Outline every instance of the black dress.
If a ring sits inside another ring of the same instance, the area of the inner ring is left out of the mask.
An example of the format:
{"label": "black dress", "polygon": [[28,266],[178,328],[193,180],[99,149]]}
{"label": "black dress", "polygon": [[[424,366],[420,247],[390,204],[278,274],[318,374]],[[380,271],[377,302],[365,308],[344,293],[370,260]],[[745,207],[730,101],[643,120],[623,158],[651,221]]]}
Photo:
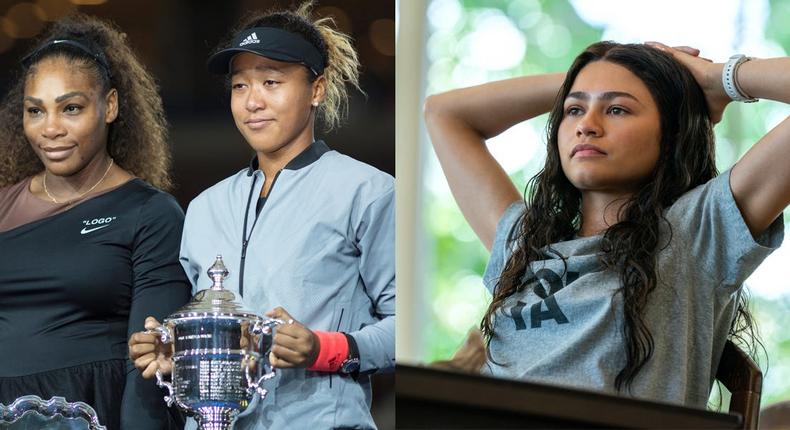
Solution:
{"label": "black dress", "polygon": [[191,288],[178,259],[184,213],[173,198],[137,178],[113,190],[85,201],[61,213],[0,233],[0,402],[7,405],[20,396],[34,394],[46,400],[58,395],[70,402],[83,401],[95,409],[101,422],[110,429],[165,429],[174,425],[162,399],[163,393],[152,380],[144,380],[128,359],[127,341],[131,333],[142,330],[145,317],[151,314],[160,320],[188,301]]}

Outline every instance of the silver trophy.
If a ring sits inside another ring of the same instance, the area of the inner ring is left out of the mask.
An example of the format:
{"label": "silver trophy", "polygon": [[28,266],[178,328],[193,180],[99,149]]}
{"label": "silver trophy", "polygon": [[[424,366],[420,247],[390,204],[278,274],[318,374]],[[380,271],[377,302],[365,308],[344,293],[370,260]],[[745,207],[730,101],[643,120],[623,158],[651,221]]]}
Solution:
{"label": "silver trophy", "polygon": [[94,409],[86,403],[78,401],[69,403],[62,397],[54,397],[46,401],[35,395],[28,395],[17,398],[10,406],[0,405],[0,429],[19,430],[106,430],[105,426],[101,425]]}
{"label": "silver trophy", "polygon": [[199,291],[186,305],[165,319],[163,325],[151,330],[160,336],[161,342],[173,345],[173,361],[172,382],[165,381],[160,371],[156,373],[158,386],[167,388],[170,394],[163,397],[169,406],[176,405],[190,415],[194,415],[200,430],[229,430],[238,415],[249,407],[256,393],[263,399],[268,392],[261,384],[275,376],[274,370],[268,362],[268,354],[271,348],[274,327],[282,322],[274,319],[264,318],[243,309],[232,292],[224,289],[222,284],[229,274],[220,255],[207,273],[213,284],[210,288]]}

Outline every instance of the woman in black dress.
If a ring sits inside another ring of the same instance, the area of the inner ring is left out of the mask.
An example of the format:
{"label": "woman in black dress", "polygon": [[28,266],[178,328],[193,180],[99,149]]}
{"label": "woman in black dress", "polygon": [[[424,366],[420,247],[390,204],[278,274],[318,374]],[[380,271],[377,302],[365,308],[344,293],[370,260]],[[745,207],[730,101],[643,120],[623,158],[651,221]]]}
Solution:
{"label": "woman in black dress", "polygon": [[166,123],[155,83],[128,47],[124,34],[112,25],[82,14],[59,20],[22,62],[21,74],[8,93],[0,111],[0,355],[0,403],[8,404],[23,395],[36,395],[45,400],[58,395],[70,402],[81,401],[92,406],[107,429],[155,429],[173,426],[159,390],[152,381],[143,380],[126,358],[126,339],[151,314],[164,317],[188,300],[190,287],[177,260],[184,214],[172,196],[160,190],[170,187]]}

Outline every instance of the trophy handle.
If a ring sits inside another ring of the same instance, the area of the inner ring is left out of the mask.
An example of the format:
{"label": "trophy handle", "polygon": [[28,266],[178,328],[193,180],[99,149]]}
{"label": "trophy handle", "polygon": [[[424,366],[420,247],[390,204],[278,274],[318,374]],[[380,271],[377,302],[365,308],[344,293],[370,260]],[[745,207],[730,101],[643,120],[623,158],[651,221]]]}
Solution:
{"label": "trophy handle", "polygon": [[152,329],[147,331],[144,333],[151,334],[158,334],[162,343],[167,344],[172,342],[172,334],[170,330],[164,325],[160,325]]}
{"label": "trophy handle", "polygon": [[[172,382],[165,381],[160,369],[156,369],[156,383],[161,388],[166,388],[169,394],[165,396],[164,399],[168,407],[170,407],[175,403],[182,407],[186,406],[179,402],[176,398]],[[146,333],[159,335],[160,341],[164,344],[171,344],[173,337],[171,331],[164,325],[159,325],[153,329],[145,331]]]}
{"label": "trophy handle", "polygon": [[157,385],[161,388],[166,388],[168,391],[168,395],[165,396],[164,399],[168,407],[171,407],[175,402],[175,395],[173,386],[171,382],[165,381],[162,374],[160,369],[157,369],[156,372]]}
{"label": "trophy handle", "polygon": [[[264,374],[255,381],[250,372],[250,367],[249,358],[245,358],[242,364],[245,368],[245,373],[248,386],[248,391],[251,395],[257,392],[260,396],[261,400],[264,399],[268,391],[262,386],[263,382],[275,377],[275,369],[269,365],[269,369],[266,373],[266,363],[268,363],[268,356],[270,348],[265,351],[261,351],[261,358]],[[254,335],[272,335],[274,328],[278,325],[286,323],[278,319],[267,318],[262,320],[257,320],[249,327],[249,332]]]}

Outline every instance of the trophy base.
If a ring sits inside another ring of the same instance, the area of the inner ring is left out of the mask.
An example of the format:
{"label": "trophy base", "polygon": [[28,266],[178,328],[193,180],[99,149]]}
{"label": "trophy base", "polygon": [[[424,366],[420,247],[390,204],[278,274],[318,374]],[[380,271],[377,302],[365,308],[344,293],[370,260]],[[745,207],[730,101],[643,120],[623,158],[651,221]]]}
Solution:
{"label": "trophy base", "polygon": [[238,414],[238,410],[233,408],[218,406],[205,406],[198,408],[195,414],[195,419],[199,430],[228,430],[232,428],[233,422]]}

